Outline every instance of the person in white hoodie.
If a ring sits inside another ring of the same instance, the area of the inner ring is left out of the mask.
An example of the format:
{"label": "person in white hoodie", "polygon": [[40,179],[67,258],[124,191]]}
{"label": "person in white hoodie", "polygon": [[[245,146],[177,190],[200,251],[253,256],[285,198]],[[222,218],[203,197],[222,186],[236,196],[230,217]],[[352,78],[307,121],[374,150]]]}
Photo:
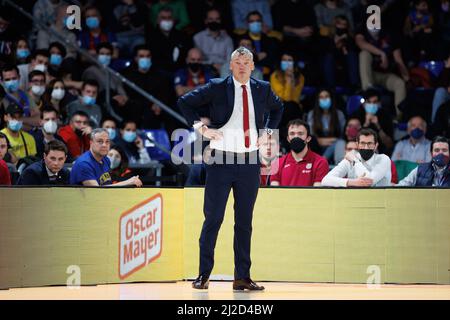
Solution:
{"label": "person in white hoodie", "polygon": [[357,150],[353,150],[347,153],[344,159],[323,178],[322,182],[322,186],[335,187],[386,187],[391,185],[391,161],[389,157],[383,154],[378,154],[374,152],[378,147],[378,137],[376,132],[368,128],[364,128],[358,133],[357,140]]}

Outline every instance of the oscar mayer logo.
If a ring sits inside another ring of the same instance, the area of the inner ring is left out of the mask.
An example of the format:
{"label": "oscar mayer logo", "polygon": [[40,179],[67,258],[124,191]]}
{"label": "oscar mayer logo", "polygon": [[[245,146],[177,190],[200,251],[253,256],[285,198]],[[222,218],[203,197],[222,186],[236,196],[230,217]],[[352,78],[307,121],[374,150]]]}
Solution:
{"label": "oscar mayer logo", "polygon": [[157,194],[123,213],[120,218],[119,227],[119,275],[120,279],[124,279],[153,261],[161,255],[162,245],[163,202],[161,194]]}

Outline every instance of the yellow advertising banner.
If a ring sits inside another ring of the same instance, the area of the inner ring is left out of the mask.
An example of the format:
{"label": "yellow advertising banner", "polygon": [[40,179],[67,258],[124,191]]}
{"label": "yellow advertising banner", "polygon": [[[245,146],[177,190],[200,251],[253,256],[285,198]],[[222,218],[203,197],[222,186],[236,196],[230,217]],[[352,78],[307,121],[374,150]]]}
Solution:
{"label": "yellow advertising banner", "polygon": [[[112,189],[92,188],[0,188],[0,288],[58,285],[84,285],[129,282],[158,281],[174,281],[196,277],[198,272],[199,253],[198,241],[203,221],[203,188],[116,188]],[[254,210],[252,245],[252,276],[255,280],[352,283],[450,283],[450,190],[424,189],[335,189],[261,188]],[[224,220],[217,242],[213,274],[216,278],[231,279],[233,275],[233,198],[231,193]]]}

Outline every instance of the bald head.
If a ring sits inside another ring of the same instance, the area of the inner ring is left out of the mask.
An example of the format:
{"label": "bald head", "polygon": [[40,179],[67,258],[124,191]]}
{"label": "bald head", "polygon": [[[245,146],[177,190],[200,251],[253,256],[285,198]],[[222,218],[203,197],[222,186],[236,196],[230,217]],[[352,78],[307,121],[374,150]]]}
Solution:
{"label": "bald head", "polygon": [[199,49],[195,48],[193,48],[188,51],[188,52],[186,60],[187,63],[200,63],[203,61],[203,57],[202,53]]}

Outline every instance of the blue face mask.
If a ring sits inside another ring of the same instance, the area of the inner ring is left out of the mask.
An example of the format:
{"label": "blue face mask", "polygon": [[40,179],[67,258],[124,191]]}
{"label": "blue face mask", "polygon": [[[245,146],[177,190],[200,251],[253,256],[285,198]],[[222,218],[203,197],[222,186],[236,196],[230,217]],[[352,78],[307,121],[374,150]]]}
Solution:
{"label": "blue face mask", "polygon": [[17,92],[19,89],[20,84],[19,80],[15,79],[17,80],[13,80],[5,81],[4,84],[5,87],[8,92]]}
{"label": "blue face mask", "polygon": [[249,31],[254,34],[258,34],[261,33],[262,29],[262,23],[257,21],[249,23]]}
{"label": "blue face mask", "polygon": [[366,103],[365,106],[365,111],[368,113],[372,114],[376,114],[379,108],[379,105],[376,103]]}
{"label": "blue face mask", "polygon": [[320,108],[325,109],[323,110],[327,110],[330,109],[331,105],[331,100],[330,98],[326,98],[324,99],[319,99],[319,104]]}
{"label": "blue face mask", "polygon": [[116,130],[112,128],[107,128],[107,130],[109,134],[110,139],[113,140],[116,138]]}
{"label": "blue face mask", "polygon": [[98,58],[99,63],[105,66],[108,66],[110,64],[111,60],[111,56],[109,55],[99,55]]}
{"label": "blue face mask", "polygon": [[83,103],[86,105],[94,105],[96,103],[96,99],[95,97],[87,96],[87,95],[82,97]]}
{"label": "blue face mask", "polygon": [[422,129],[418,128],[415,128],[415,129],[411,131],[410,136],[414,139],[418,140],[422,138],[423,137],[425,133]]}
{"label": "blue face mask", "polygon": [[294,63],[292,62],[294,61],[288,61],[282,60],[280,66],[282,71],[285,71],[289,69],[293,68]]}
{"label": "blue face mask", "polygon": [[16,52],[17,58],[22,59],[26,59],[30,54],[30,53],[29,49],[17,49]]}
{"label": "blue face mask", "polygon": [[441,153],[432,158],[432,162],[437,166],[441,168],[442,168],[448,165],[449,163],[449,157]]}
{"label": "blue face mask", "polygon": [[23,125],[22,121],[19,121],[14,119],[9,121],[8,122],[8,127],[11,131],[16,132],[20,131]]}
{"label": "blue face mask", "polygon": [[86,19],[86,25],[87,25],[89,29],[94,29],[99,27],[100,23],[100,22],[99,18],[95,17],[89,17],[87,18]]}
{"label": "blue face mask", "polygon": [[139,58],[138,63],[139,69],[146,70],[150,69],[152,62],[150,58]]}
{"label": "blue face mask", "polygon": [[52,54],[50,57],[50,64],[53,65],[59,66],[62,62],[62,56],[58,54]]}
{"label": "blue face mask", "polygon": [[124,131],[123,135],[123,139],[127,142],[129,143],[133,143],[136,139],[137,135],[136,132],[132,131]]}

